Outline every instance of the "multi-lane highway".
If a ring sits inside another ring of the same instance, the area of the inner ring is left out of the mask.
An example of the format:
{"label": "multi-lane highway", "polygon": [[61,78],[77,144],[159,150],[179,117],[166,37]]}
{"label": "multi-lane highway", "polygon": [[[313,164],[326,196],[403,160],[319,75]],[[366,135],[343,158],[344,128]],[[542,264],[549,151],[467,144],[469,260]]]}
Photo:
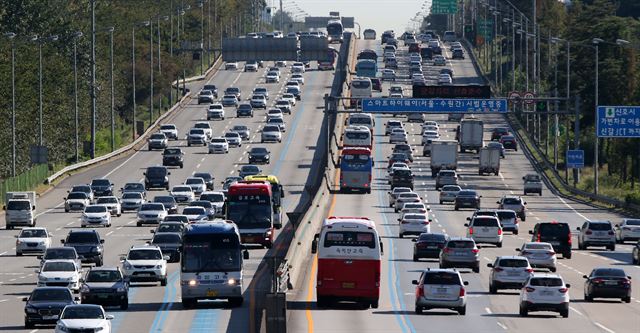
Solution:
{"label": "multi-lane highway", "polygon": [[[332,73],[315,71],[315,65],[305,75],[302,98],[293,109],[293,114],[284,116],[287,128],[281,143],[260,144],[260,130],[265,122],[266,111],[256,110],[254,118],[235,118],[235,108],[226,108],[226,121],[210,121],[215,136],[221,136],[235,124],[245,124],[251,128],[251,140],[236,148],[230,148],[229,154],[207,155],[207,147],[187,147],[184,136],[196,121],[206,120],[206,105],[197,105],[197,98],[193,99],[166,122],[177,124],[180,140],[170,142],[170,146],[180,146],[185,152],[184,169],[172,168],[170,178],[171,186],[181,183],[195,172],[211,172],[216,178],[216,189],[220,189],[225,177],[237,174],[240,165],[247,163],[247,152],[253,146],[267,146],[271,152],[271,164],[261,167],[265,173],[278,175],[285,189],[283,212],[293,212],[302,196],[308,196],[304,188],[310,172],[317,172],[313,168],[315,151],[324,149],[321,135],[323,114],[317,109],[323,106],[323,96],[332,80]],[[266,292],[260,282],[267,275],[264,269],[257,270],[268,251],[255,249],[250,251],[250,258],[244,265],[244,305],[239,308],[228,308],[223,302],[201,305],[195,309],[184,310],[180,303],[179,264],[169,264],[168,284],[165,288],[155,284],[133,284],[129,294],[130,307],[125,312],[115,308],[107,308],[107,312],[116,316],[111,323],[115,332],[248,332],[257,330],[255,323],[260,321],[260,312],[256,311],[258,297]],[[69,177],[38,199],[38,226],[45,227],[54,234],[53,243],[57,246],[71,229],[80,227],[80,213],[65,213],[62,203],[67,192],[73,185],[89,183],[93,178],[105,177],[111,180],[117,190],[127,182],[142,182],[144,169],[148,166],[162,164],[160,151],[147,151],[145,146],[142,150],[87,170]],[[15,237],[19,231],[2,229],[0,235],[0,326],[1,331],[24,331],[24,298],[36,286],[38,259],[34,256],[15,257]],[[143,244],[150,239],[150,226],[136,228],[134,212],[114,217],[110,228],[98,229],[105,242],[105,266],[120,266],[119,258],[134,244]],[[241,88],[244,102],[257,85],[268,87],[270,96],[269,106],[274,104],[290,75],[289,68],[282,68],[282,78],[278,84],[264,84],[265,69],[259,69],[258,73],[240,71],[219,71],[207,82],[201,81],[189,85],[195,97],[204,83],[217,85],[221,95],[225,87],[234,86]],[[284,250],[277,243],[268,255]],[[150,191],[148,197],[167,193],[164,191]],[[51,327],[38,327],[35,331],[50,331]],[[277,235],[291,230],[286,226]],[[265,67],[273,64],[265,61]],[[0,225],[5,225],[3,216]]]}
{"label": "multi-lane highway", "polygon": [[[431,310],[419,315],[414,313],[415,288],[410,282],[418,277],[420,271],[430,267],[438,267],[438,260],[423,260],[417,263],[412,261],[413,241],[398,238],[397,214],[388,206],[386,161],[392,148],[384,134],[384,124],[390,117],[377,117],[374,139],[375,168],[371,194],[332,194],[329,215],[340,216],[365,216],[374,220],[383,239],[385,251],[382,264],[380,306],[376,309],[366,309],[346,303],[320,309],[316,305],[315,284],[318,260],[314,257],[309,259],[305,269],[307,273],[301,289],[290,295],[288,329],[292,332],[447,332],[638,332],[640,328],[640,292],[634,287],[631,303],[625,304],[617,300],[585,302],[583,296],[584,274],[588,274],[595,267],[612,267],[623,268],[636,284],[640,278],[640,267],[631,265],[631,245],[618,245],[613,253],[603,249],[575,250],[572,259],[558,259],[558,272],[570,286],[571,304],[568,319],[545,312],[533,313],[527,318],[518,317],[519,298],[517,290],[500,291],[497,295],[489,295],[489,269],[486,265],[500,255],[516,255],[515,248],[530,240],[528,233],[537,222],[554,220],[568,222],[573,231],[586,220],[608,220],[618,224],[622,216],[553,195],[547,188],[543,188],[543,196],[526,196],[528,212],[526,222],[521,222],[519,236],[506,233],[503,247],[483,246],[480,251],[481,267],[479,275],[468,270],[461,270],[463,279],[469,282],[466,317],[447,310]],[[534,172],[532,165],[520,150],[507,152],[501,163],[500,176],[478,176],[478,154],[466,153],[460,154],[458,172],[461,187],[477,189],[482,196],[482,208],[497,208],[496,201],[504,194],[522,195],[522,175]],[[453,236],[466,236],[466,218],[472,215],[472,210],[455,211],[450,204],[440,205],[437,192],[430,174],[428,157],[419,156],[411,166],[416,178],[415,189],[430,207],[434,220],[431,224],[431,232],[443,232]],[[454,83],[482,83],[468,55],[465,60],[449,60],[447,64],[455,70]],[[454,140],[456,123],[447,122],[445,115],[431,115],[426,119],[438,121],[442,138]],[[505,119],[500,115],[477,116],[485,122],[485,141],[489,140],[492,127],[507,126]],[[409,140],[420,156],[420,126],[411,124],[406,127],[411,134]],[[358,49],[371,48],[381,53],[380,41],[360,41],[357,45]],[[434,69],[427,65],[427,76],[433,77]],[[387,93],[389,85],[384,83],[383,94]],[[577,242],[574,235],[574,247]]]}

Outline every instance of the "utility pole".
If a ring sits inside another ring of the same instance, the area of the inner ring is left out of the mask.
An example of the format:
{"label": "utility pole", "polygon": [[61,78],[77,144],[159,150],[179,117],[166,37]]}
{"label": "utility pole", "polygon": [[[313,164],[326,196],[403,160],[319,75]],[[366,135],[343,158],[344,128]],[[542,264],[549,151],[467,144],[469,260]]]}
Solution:
{"label": "utility pole", "polygon": [[74,57],[73,61],[74,83],[74,106],[75,122],[74,120],[75,138],[74,142],[75,144],[75,162],[78,163],[79,161],[79,121],[78,98],[78,90],[77,67],[77,39],[83,35],[81,31],[74,33],[73,44],[73,49]]}
{"label": "utility pole", "polygon": [[[599,38],[595,38],[591,41],[595,46],[595,102],[595,110],[597,113],[597,108],[599,104],[599,43],[603,42]],[[599,143],[598,132],[595,136],[594,155],[594,194],[598,196],[598,192],[599,162]]]}
{"label": "utility pole", "polygon": [[90,155],[92,159],[95,158],[96,124],[96,109],[97,105],[96,94],[96,67],[95,44],[95,38],[96,34],[95,23],[95,0],[90,0],[91,12],[91,81],[90,85],[91,105],[91,144]]}
{"label": "utility pole", "polygon": [[16,151],[16,107],[16,103],[15,74],[15,40],[16,34],[12,32],[4,33],[4,36],[11,40],[11,68],[12,96],[12,107],[11,122],[12,144],[12,177],[16,177],[16,160],[17,156]]}
{"label": "utility pole", "polygon": [[133,105],[132,116],[132,122],[133,134],[132,139],[135,140],[136,138],[136,84],[135,61],[135,23],[132,28],[132,101]]}
{"label": "utility pole", "polygon": [[149,43],[150,49],[149,53],[150,57],[150,86],[149,107],[149,128],[153,124],[154,104],[154,77],[153,62],[154,64],[153,57],[153,20],[150,19],[149,22],[150,41]]}
{"label": "utility pole", "polygon": [[110,98],[111,106],[110,110],[111,116],[111,152],[115,151],[115,104],[114,81],[114,52],[113,41],[114,27],[108,28],[110,39]]}

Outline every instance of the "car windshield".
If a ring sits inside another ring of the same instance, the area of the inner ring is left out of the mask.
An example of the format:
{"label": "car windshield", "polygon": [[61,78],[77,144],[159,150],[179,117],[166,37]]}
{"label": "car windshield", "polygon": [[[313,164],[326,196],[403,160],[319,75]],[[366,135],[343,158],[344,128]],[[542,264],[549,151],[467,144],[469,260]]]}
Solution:
{"label": "car windshield", "polygon": [[103,312],[99,306],[70,306],[65,308],[63,313],[60,319],[104,319],[105,317]]}
{"label": "car windshield", "polygon": [[228,99],[226,100],[232,99],[236,99],[236,96],[234,95],[225,95],[224,94],[223,99]]}
{"label": "car windshield", "polygon": [[177,234],[163,233],[159,233],[153,237],[152,243],[156,244],[167,243],[180,243],[181,241],[181,237]]}
{"label": "car windshield", "polygon": [[515,219],[516,217],[516,213],[513,211],[498,211],[497,213],[498,217],[500,220],[509,219]]}
{"label": "car windshield", "polygon": [[208,173],[195,173],[194,176],[195,177],[201,178],[205,180],[205,181],[213,179],[213,177]]}
{"label": "car windshield", "polygon": [[165,168],[157,167],[150,167],[152,168],[148,168],[146,173],[148,177],[162,177],[167,175],[167,171]]}
{"label": "car windshield", "polygon": [[600,269],[595,269],[592,274],[592,276],[607,277],[626,277],[624,270],[620,269],[602,268]]}
{"label": "car windshield", "polygon": [[44,272],[56,272],[61,271],[68,272],[72,272],[76,270],[75,264],[72,262],[45,262],[45,263],[42,270]]}
{"label": "car windshield", "polygon": [[19,238],[44,238],[48,237],[46,230],[42,229],[26,229],[22,230],[19,236]]}
{"label": "car windshield", "polygon": [[463,190],[461,190],[458,194],[458,196],[466,196],[473,197],[477,195],[475,191]]}
{"label": "car windshield", "polygon": [[154,134],[149,138],[153,140],[158,140],[165,139],[165,135],[163,134]]}
{"label": "car windshield", "polygon": [[202,215],[206,214],[205,211],[206,210],[202,207],[187,207],[185,208],[184,208],[182,213],[185,215]]}
{"label": "car windshield", "polygon": [[215,138],[210,141],[213,143],[227,143],[227,140],[223,138]]}
{"label": "car windshield", "polygon": [[87,213],[103,213],[107,212],[107,208],[104,206],[87,206],[84,212]]}
{"label": "car windshield", "polygon": [[181,153],[181,151],[180,149],[170,148],[169,149],[165,149],[164,154],[169,155],[177,155]]}
{"label": "car windshield", "polygon": [[85,185],[82,185],[78,186],[74,186],[71,191],[72,192],[80,192],[89,193],[92,191],[90,187],[90,186]]}
{"label": "car windshield", "polygon": [[224,202],[224,195],[221,193],[207,193],[202,195],[201,195],[200,199],[202,200],[206,200],[212,202]]}
{"label": "car windshield", "polygon": [[568,225],[563,223],[545,223],[540,225],[540,231],[539,229],[540,234],[551,236],[565,236],[571,233],[570,232]]}
{"label": "car windshield", "polygon": [[119,203],[118,202],[117,198],[113,197],[99,197],[96,203],[99,204],[117,203]]}
{"label": "car windshield", "polygon": [[195,128],[190,130],[189,134],[198,134],[202,135],[204,134],[204,130],[200,128]]}
{"label": "car windshield", "polygon": [[548,287],[559,287],[563,286],[563,282],[560,278],[546,277],[542,278],[542,277],[531,278],[530,284],[531,286]]}
{"label": "car windshield", "polygon": [[203,179],[199,178],[188,178],[185,183],[185,184],[192,185],[203,184]]}
{"label": "car windshield", "polygon": [[475,246],[474,242],[468,241],[450,241],[447,243],[447,247],[450,248],[473,249]]}
{"label": "car windshield", "polygon": [[251,165],[246,165],[241,168],[242,172],[260,172],[260,170],[257,166]]}
{"label": "car windshield", "polygon": [[164,220],[164,221],[169,222],[169,221],[173,222],[173,221],[177,222],[188,223],[188,217],[183,215],[168,215]]}
{"label": "car windshield", "polygon": [[99,239],[96,233],[92,232],[74,232],[69,234],[66,243],[89,243],[94,244],[99,242]]}
{"label": "car windshield", "polygon": [[67,199],[71,200],[72,199],[86,199],[88,198],[86,193],[82,192],[71,192],[73,193],[69,193],[69,196],[68,194]]}
{"label": "car windshield", "polygon": [[74,249],[72,248],[59,248],[55,249],[48,249],[44,257],[45,260],[50,259],[74,259],[76,258],[76,254]]}
{"label": "car windshield", "polygon": [[280,132],[280,127],[278,126],[266,126],[263,128],[263,132]]}
{"label": "car windshield", "polygon": [[176,129],[175,125],[161,125],[160,129],[163,130],[172,130]]}
{"label": "car windshield", "polygon": [[519,205],[521,203],[519,198],[504,198],[503,200],[503,204],[512,205]]}
{"label": "car windshield", "polygon": [[446,240],[446,236],[443,234],[421,234],[419,237],[419,241],[432,241],[443,242]]}
{"label": "car windshield", "polygon": [[458,274],[449,272],[429,272],[425,273],[424,280],[424,284],[430,284],[451,285],[460,285],[460,279]]}
{"label": "car windshield", "polygon": [[8,202],[7,206],[7,210],[30,210],[31,206],[30,202],[26,200],[13,200]]}
{"label": "car windshield", "polygon": [[161,224],[160,224],[157,230],[157,233],[176,232],[182,232],[184,228],[182,224],[174,223],[163,223]]}
{"label": "car windshield", "polygon": [[153,202],[166,204],[171,205],[175,205],[176,203],[175,198],[174,198],[171,196],[156,196],[155,198],[154,196]]}
{"label": "car windshield", "polygon": [[87,275],[85,279],[86,282],[114,282],[119,281],[123,278],[120,272],[116,270],[91,270]]}
{"label": "car windshield", "polygon": [[487,227],[497,227],[499,222],[495,219],[491,218],[474,218],[472,221],[472,225],[474,226]]}
{"label": "car windshield", "polygon": [[196,201],[191,203],[192,206],[197,206],[202,207],[206,209],[207,208],[211,208],[212,206],[211,202],[202,200],[198,201]]}
{"label": "car windshield", "polygon": [[130,260],[157,260],[162,259],[161,252],[157,250],[153,249],[155,250],[133,250],[129,251],[128,258]]}
{"label": "car windshield", "polygon": [[517,268],[528,267],[528,261],[525,259],[502,259],[500,260],[499,261],[498,266],[503,267],[508,267]]}
{"label": "car windshield", "polygon": [[[124,187],[123,189],[126,191],[130,191],[135,190],[144,191],[144,185],[140,183],[127,183]],[[152,169],[148,169],[147,172],[151,172],[154,170]]]}
{"label": "car windshield", "polygon": [[413,193],[412,192],[408,193],[403,193],[399,194],[398,198],[401,199],[414,199],[419,198],[419,195],[417,193]]}
{"label": "car windshield", "polygon": [[533,243],[529,243],[525,244],[524,249],[531,250],[552,250],[552,245],[548,243],[543,243],[535,242]]}
{"label": "car windshield", "polygon": [[229,132],[225,134],[225,137],[230,138],[239,138],[239,134],[234,132]]}
{"label": "car windshield", "polygon": [[459,186],[444,185],[441,190],[447,192],[459,192],[461,190]]}
{"label": "car windshield", "polygon": [[44,288],[42,289],[34,289],[29,298],[29,301],[34,302],[42,301],[51,302],[57,302],[55,301],[64,302],[73,302],[73,297],[68,289],[62,289]]}
{"label": "car windshield", "polygon": [[192,192],[192,191],[191,187],[187,186],[175,186],[174,188],[173,186],[172,192]]}
{"label": "car windshield", "polygon": [[607,231],[612,229],[611,224],[607,223],[595,223],[591,222],[588,229],[592,230],[603,231]]}
{"label": "car windshield", "polygon": [[427,220],[427,218],[425,214],[406,214],[404,217],[405,220]]}
{"label": "car windshield", "polygon": [[265,154],[267,153],[267,149],[262,147],[251,148],[250,154]]}
{"label": "car windshield", "polygon": [[639,226],[640,226],[640,219],[638,220],[633,219],[630,219],[626,220],[626,225]]}
{"label": "car windshield", "polygon": [[156,204],[151,203],[149,204],[145,204],[141,206],[140,211],[155,211],[164,210],[164,205],[160,203],[156,203]]}
{"label": "car windshield", "polygon": [[108,186],[110,185],[110,181],[106,179],[95,179],[93,180],[92,181],[91,186]]}

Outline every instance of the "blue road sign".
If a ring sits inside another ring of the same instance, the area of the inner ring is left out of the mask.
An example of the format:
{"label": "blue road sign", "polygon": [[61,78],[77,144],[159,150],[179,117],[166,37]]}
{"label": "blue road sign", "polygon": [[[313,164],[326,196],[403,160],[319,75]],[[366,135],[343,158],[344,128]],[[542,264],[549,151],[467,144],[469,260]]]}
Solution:
{"label": "blue road sign", "polygon": [[370,113],[503,113],[507,112],[507,99],[430,99],[408,98],[365,98],[362,102],[362,111]]}
{"label": "blue road sign", "polygon": [[640,138],[640,106],[597,106],[597,137],[622,138]]}
{"label": "blue road sign", "polygon": [[566,164],[567,168],[578,168],[576,169],[584,168],[584,150],[568,150],[566,154]]}

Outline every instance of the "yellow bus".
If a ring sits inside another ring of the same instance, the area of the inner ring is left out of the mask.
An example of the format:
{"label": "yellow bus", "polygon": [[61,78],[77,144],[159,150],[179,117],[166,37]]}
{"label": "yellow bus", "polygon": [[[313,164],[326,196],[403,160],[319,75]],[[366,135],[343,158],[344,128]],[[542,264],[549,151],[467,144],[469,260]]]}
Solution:
{"label": "yellow bus", "polygon": [[251,175],[244,178],[245,181],[265,181],[271,184],[273,196],[274,216],[274,226],[279,230],[282,226],[282,199],[284,196],[284,192],[283,188],[278,179],[275,175]]}

